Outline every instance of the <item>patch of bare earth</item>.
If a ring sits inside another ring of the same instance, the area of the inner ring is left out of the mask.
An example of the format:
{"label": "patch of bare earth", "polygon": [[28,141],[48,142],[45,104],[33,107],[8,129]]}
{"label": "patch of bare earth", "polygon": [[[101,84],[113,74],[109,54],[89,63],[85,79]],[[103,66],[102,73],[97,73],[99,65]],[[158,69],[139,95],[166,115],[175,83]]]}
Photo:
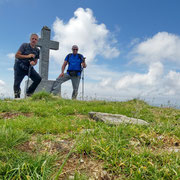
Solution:
{"label": "patch of bare earth", "polygon": [[[74,179],[75,173],[76,172],[80,173],[78,174],[82,174],[86,175],[89,179],[90,180],[112,180],[116,178],[114,176],[107,173],[108,172],[103,169],[103,161],[93,159],[92,157],[85,155],[81,155],[74,153],[73,153],[69,158],[66,163],[60,176],[59,177],[60,180],[69,179]],[[63,162],[63,160],[57,163],[57,166],[61,166]]]}
{"label": "patch of bare earth", "polygon": [[31,113],[20,113],[22,112],[15,113],[11,112],[7,112],[5,113],[0,113],[0,119],[12,119],[17,117],[20,116],[30,117],[34,115]]}
{"label": "patch of bare earth", "polygon": [[[113,180],[115,177],[107,173],[103,168],[103,161],[93,159],[93,157],[87,156],[86,152],[82,155],[76,153],[72,153],[70,157],[68,159],[59,178],[61,180],[73,178],[75,174],[75,172],[79,172],[81,174],[85,174],[91,180]],[[56,136],[53,140],[51,139],[43,139],[39,140],[39,137],[35,136],[32,136],[30,140],[16,147],[19,151],[27,152],[33,155],[38,154],[50,154],[48,155],[56,154],[61,159],[56,162],[57,172],[59,167],[60,168],[64,161],[68,153],[70,152],[74,145],[75,141],[73,140],[63,140],[59,137],[61,136]]]}
{"label": "patch of bare earth", "polygon": [[88,119],[90,118],[86,115],[78,114],[76,116],[80,119]]}
{"label": "patch of bare earth", "polygon": [[[135,147],[138,152],[141,152],[141,150],[144,146],[145,147],[154,153],[161,153],[165,152],[170,153],[176,152],[174,153],[180,152],[180,139],[179,139],[175,136],[159,135],[155,133],[153,134],[148,135],[144,134],[139,137],[141,138],[132,138],[130,142],[130,145]],[[148,138],[148,142],[147,140]]]}
{"label": "patch of bare earth", "polygon": [[63,140],[58,137],[52,140],[50,139],[42,140],[44,139],[38,139],[40,138],[36,136],[32,136],[30,140],[22,144],[17,146],[16,148],[22,151],[31,153],[46,154],[64,153],[69,152],[74,143],[74,141],[67,140]]}

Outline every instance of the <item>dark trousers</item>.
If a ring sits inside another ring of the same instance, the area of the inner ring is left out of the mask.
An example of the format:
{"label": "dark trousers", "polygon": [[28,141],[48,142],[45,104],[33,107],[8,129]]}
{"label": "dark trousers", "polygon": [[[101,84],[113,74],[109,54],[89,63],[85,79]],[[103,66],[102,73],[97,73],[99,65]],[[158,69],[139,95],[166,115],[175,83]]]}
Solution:
{"label": "dark trousers", "polygon": [[[26,70],[22,69],[20,65],[16,62],[14,66],[14,93],[16,94],[20,94],[21,90],[20,85],[22,81],[27,74],[28,77],[28,69]],[[26,93],[29,94],[33,94],[35,90],[41,81],[41,77],[40,76],[35,70],[32,66],[31,68],[30,75],[30,77],[33,82],[29,88],[28,88]]]}

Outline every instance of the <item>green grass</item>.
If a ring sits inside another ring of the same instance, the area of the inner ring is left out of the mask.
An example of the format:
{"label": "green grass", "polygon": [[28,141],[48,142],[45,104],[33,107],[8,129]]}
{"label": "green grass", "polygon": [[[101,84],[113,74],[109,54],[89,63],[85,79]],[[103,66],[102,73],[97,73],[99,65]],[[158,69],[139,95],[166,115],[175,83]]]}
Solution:
{"label": "green grass", "polygon": [[[109,177],[116,179],[168,179],[180,179],[180,153],[172,151],[172,149],[180,149],[180,110],[169,108],[165,108],[153,107],[142,101],[138,100],[133,100],[125,102],[85,101],[67,100],[54,97],[49,94],[44,92],[35,94],[31,98],[19,100],[0,100],[0,179],[67,179],[71,176],[75,179],[87,179],[90,177],[95,177],[95,168],[98,168],[99,172],[96,176],[102,176],[102,172],[106,171]],[[116,126],[110,126],[100,122],[96,122],[88,118],[89,111],[94,111],[126,115],[126,116],[143,119],[151,124],[149,126],[129,125],[123,124]]]}

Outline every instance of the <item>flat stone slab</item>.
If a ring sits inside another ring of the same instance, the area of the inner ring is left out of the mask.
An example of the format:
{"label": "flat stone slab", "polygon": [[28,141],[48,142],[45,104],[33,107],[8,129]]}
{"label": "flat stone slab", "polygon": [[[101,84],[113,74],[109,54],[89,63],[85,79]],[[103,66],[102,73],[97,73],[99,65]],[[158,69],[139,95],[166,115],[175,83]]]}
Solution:
{"label": "flat stone slab", "polygon": [[89,114],[90,118],[91,118],[97,121],[101,121],[111,125],[116,125],[124,123],[129,124],[147,125],[149,124],[149,123],[143,120],[129,117],[123,115],[117,114],[102,113],[100,112],[89,112]]}

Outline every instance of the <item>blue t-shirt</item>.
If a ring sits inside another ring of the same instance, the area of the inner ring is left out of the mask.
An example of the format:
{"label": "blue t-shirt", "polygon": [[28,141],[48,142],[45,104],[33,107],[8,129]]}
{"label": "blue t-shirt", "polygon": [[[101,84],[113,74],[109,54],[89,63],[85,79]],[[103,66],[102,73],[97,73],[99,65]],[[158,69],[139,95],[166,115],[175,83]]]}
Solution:
{"label": "blue t-shirt", "polygon": [[81,69],[82,70],[81,64],[83,61],[83,55],[79,54],[73,55],[75,54],[68,54],[65,59],[65,61],[69,62],[68,63],[68,67],[67,72],[69,74],[68,70],[69,71],[78,71],[78,75],[82,74],[81,73]]}

